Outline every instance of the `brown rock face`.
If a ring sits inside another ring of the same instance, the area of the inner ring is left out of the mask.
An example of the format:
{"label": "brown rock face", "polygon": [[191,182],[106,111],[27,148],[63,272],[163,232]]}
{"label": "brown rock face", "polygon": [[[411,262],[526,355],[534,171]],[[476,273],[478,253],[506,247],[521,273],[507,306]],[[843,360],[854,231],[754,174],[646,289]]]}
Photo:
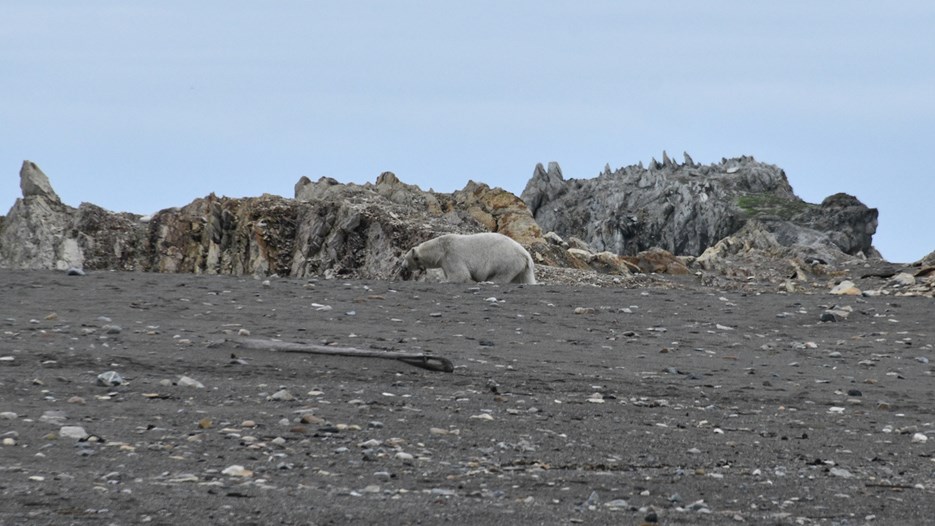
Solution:
{"label": "brown rock face", "polygon": [[526,245],[545,244],[537,225],[521,200],[505,190],[471,182],[463,190],[450,194],[424,192],[415,186],[402,183],[391,171],[381,174],[373,185],[342,184],[324,177],[315,183],[304,177],[296,184],[296,199],[269,195],[238,199],[208,195],[180,208],[165,209],[148,218],[132,214],[111,212],[87,203],[76,209],[61,203],[37,165],[27,161],[20,176],[24,194],[0,225],[0,266],[15,268],[56,268],[81,267],[87,270],[108,269],[221,274],[276,274],[284,276],[340,276],[391,279],[400,273],[400,255],[413,246],[443,233],[469,233],[489,230],[504,233]]}
{"label": "brown rock face", "polygon": [[512,238],[524,245],[530,245],[544,242],[541,229],[534,219],[523,201],[518,197],[500,188],[492,189],[485,184],[470,181],[463,190],[457,191],[452,194],[453,204],[454,209],[465,209],[469,215],[488,230],[494,232],[499,232]]}

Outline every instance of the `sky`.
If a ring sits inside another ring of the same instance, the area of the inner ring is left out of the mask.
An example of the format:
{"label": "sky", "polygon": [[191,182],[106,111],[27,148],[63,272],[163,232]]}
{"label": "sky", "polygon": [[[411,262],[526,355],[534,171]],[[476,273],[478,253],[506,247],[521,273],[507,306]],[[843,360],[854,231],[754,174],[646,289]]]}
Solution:
{"label": "sky", "polygon": [[404,182],[449,193],[473,179],[520,194],[538,162],[558,161],[566,178],[592,178],[602,171],[660,158],[664,150],[680,161],[684,150],[702,164],[747,154],[784,169],[797,196],[813,204],[836,192],[848,192],[881,213],[874,244],[890,262],[912,262],[935,250],[935,177],[930,159],[935,141],[935,2],[843,0],[760,2],[718,0],[646,1],[282,1],[273,2],[161,0],[157,2],[45,0],[38,2],[6,0],[0,3],[0,215],[20,196],[18,173],[23,159],[38,163],[65,204],[90,202],[111,210],[148,214],[214,193],[234,197],[276,194],[291,198],[300,176],[363,183],[391,170]]}

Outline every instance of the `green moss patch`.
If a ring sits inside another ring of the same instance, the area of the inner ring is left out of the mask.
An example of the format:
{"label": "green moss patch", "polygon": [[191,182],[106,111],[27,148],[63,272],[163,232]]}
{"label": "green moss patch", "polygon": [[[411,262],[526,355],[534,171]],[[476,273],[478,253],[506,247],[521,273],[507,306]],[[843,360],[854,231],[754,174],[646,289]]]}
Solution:
{"label": "green moss patch", "polygon": [[786,220],[789,220],[807,209],[816,205],[811,205],[801,200],[784,198],[771,193],[758,193],[739,196],[736,201],[737,206],[746,214],[750,217],[771,216],[776,216]]}

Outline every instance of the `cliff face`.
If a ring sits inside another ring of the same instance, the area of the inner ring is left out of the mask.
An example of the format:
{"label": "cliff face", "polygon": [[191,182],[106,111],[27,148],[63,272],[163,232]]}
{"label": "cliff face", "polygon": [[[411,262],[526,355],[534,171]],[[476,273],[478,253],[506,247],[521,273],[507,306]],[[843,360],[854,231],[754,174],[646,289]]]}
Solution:
{"label": "cliff face", "polygon": [[395,278],[400,272],[399,256],[411,247],[442,233],[495,231],[507,234],[529,248],[541,263],[560,264],[568,258],[562,250],[545,242],[540,229],[521,199],[503,190],[472,182],[462,190],[449,194],[427,192],[401,182],[390,172],[380,175],[375,184],[347,185],[325,178],[314,183],[303,177],[297,184],[295,200],[271,195],[239,199],[208,195],[180,208],[164,209],[151,217],[111,212],[86,202],[77,208],[62,203],[37,165],[26,160],[19,175],[23,193],[0,224],[0,267],[58,269],[77,268],[232,274],[276,274],[284,276],[348,276],[383,279]]}
{"label": "cliff face", "polygon": [[698,165],[686,153],[684,163],[676,163],[664,153],[662,162],[652,161],[646,169],[641,164],[612,171],[608,168],[593,180],[565,180],[558,165],[551,162],[547,169],[537,166],[522,195],[542,229],[580,238],[597,250],[605,250],[624,255],[632,255],[653,247],[660,247],[678,255],[697,256],[720,240],[736,233],[751,219],[757,219],[785,246],[797,245],[828,253],[876,255],[871,242],[877,226],[877,210],[868,208],[855,198],[845,194],[832,195],[819,205],[806,203],[795,195],[783,171],[775,166],[757,162],[751,157],[722,160],[720,164]]}

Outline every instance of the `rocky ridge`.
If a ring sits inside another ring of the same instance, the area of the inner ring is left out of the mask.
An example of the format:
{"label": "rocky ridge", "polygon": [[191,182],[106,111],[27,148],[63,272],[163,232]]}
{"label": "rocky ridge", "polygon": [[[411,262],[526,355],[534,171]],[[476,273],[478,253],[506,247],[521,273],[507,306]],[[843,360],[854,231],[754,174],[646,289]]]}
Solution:
{"label": "rocky ridge", "polygon": [[[781,169],[745,157],[710,166],[695,165],[686,155],[686,164],[676,165],[665,154],[661,163],[606,172],[594,181],[564,180],[558,165],[538,166],[521,199],[507,191],[471,181],[462,189],[449,194],[428,191],[403,183],[391,172],[382,173],[373,184],[344,184],[327,177],[314,182],[303,176],[296,184],[294,199],[271,195],[236,199],[211,195],[147,216],[112,212],[86,202],[75,208],[63,203],[35,162],[25,161],[20,172],[21,197],[0,221],[0,268],[113,270],[327,278],[412,279],[401,273],[399,256],[412,246],[443,233],[501,232],[517,240],[535,256],[538,280],[548,283],[673,286],[659,275],[690,275],[702,283],[727,288],[771,287],[779,290],[828,289],[848,277],[890,278],[898,273],[870,245],[877,215],[850,195],[836,194],[817,206],[795,198]],[[934,295],[932,264],[923,261],[906,271],[916,280],[911,284],[886,282],[869,290],[914,295]],[[611,229],[611,225],[629,225],[627,232]],[[624,204],[648,203],[632,210]],[[603,209],[615,202],[615,213]],[[660,233],[654,242],[648,232]],[[661,198],[666,204],[649,206]]]}
{"label": "rocky ridge", "polygon": [[37,164],[25,160],[19,176],[23,193],[0,224],[0,268],[70,269],[205,273],[209,274],[350,277],[392,280],[400,277],[399,256],[410,247],[443,233],[502,232],[528,247],[540,264],[586,269],[589,265],[568,255],[561,247],[548,243],[523,202],[512,193],[471,181],[461,190],[450,194],[427,192],[402,182],[391,172],[382,173],[373,184],[341,184],[327,177],[314,182],[303,176],[296,185],[294,199],[271,195],[238,199],[208,195],[179,208],[165,209],[151,216],[111,212],[87,202],[75,208],[62,202]]}
{"label": "rocky ridge", "polygon": [[612,171],[608,167],[594,179],[565,179],[557,163],[537,166],[522,195],[540,226],[564,236],[575,236],[584,240],[597,250],[630,256],[657,246],[681,256],[698,256],[721,240],[739,232],[748,221],[757,220],[761,229],[771,232],[781,246],[796,247],[803,253],[811,250],[815,257],[826,261],[839,260],[844,256],[879,256],[871,243],[877,224],[877,210],[867,207],[854,197],[846,194],[835,194],[817,205],[804,202],[795,195],[784,172],[776,166],[758,162],[750,156],[724,160],[719,164],[699,165],[686,154],[684,163],[676,163],[664,151],[662,163],[654,159],[647,168],[640,164]]}

